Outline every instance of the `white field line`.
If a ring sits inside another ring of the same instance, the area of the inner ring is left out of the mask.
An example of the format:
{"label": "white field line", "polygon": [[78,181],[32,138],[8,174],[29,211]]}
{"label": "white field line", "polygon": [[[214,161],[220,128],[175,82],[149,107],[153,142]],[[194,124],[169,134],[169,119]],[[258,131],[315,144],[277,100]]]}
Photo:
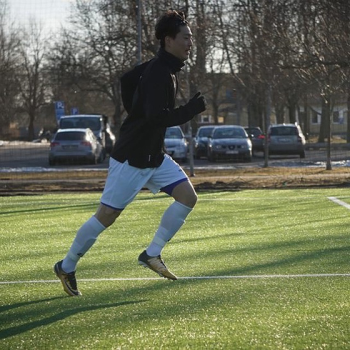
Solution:
{"label": "white field line", "polygon": [[327,198],[337,204],[342,206],[345,207],[345,208],[350,210],[350,205],[347,203],[342,201],[335,197],[329,197]]}
{"label": "white field line", "polygon": [[[257,279],[280,278],[310,278],[333,277],[350,277],[350,272],[345,274],[302,274],[280,275],[250,275],[228,276],[205,276],[183,277],[178,277],[178,280],[199,280],[222,279]],[[160,280],[164,279],[159,277],[159,278],[155,277],[156,278],[110,278],[88,279],[79,279],[79,282],[91,282],[114,281],[141,281]],[[58,283],[61,281],[57,280],[44,280],[10,281],[0,281],[0,285],[11,284],[23,284],[46,283]]]}

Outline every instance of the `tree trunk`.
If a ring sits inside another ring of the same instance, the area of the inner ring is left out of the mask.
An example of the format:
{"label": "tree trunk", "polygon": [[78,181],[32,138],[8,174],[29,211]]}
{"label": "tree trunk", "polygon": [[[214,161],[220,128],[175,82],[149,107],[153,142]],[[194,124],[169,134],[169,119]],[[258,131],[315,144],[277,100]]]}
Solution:
{"label": "tree trunk", "polygon": [[347,143],[350,143],[350,82],[348,85],[348,89],[347,94],[348,94],[347,99]]}
{"label": "tree trunk", "polygon": [[307,99],[307,95],[304,100],[304,107],[303,124],[303,131],[308,140],[309,137],[310,131],[309,111]]}
{"label": "tree trunk", "polygon": [[276,122],[279,124],[285,123],[284,122],[284,105],[282,104],[277,104],[279,105],[275,105]]}
{"label": "tree trunk", "polygon": [[35,137],[34,132],[34,124],[35,114],[32,112],[29,113],[29,118],[28,133],[27,137],[28,141],[33,141]]}
{"label": "tree trunk", "polygon": [[318,141],[320,143],[326,142],[325,141],[327,134],[327,121],[328,115],[329,105],[327,102],[327,98],[324,96],[322,96],[322,106],[321,121],[319,134]]}

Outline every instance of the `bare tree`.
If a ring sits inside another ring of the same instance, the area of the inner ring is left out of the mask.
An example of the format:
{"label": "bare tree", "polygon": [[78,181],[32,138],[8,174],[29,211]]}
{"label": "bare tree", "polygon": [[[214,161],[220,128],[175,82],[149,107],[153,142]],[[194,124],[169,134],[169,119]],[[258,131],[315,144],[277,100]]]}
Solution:
{"label": "bare tree", "polygon": [[0,77],[1,75],[0,84],[0,130],[4,133],[7,131],[15,113],[17,105],[17,101],[16,97],[18,93],[18,88],[15,77],[17,72],[16,70],[16,66],[18,59],[20,40],[18,31],[12,23],[8,23],[8,7],[6,1],[0,1]]}
{"label": "bare tree", "polygon": [[[50,61],[56,71],[55,75],[61,85],[65,81],[78,93],[82,93],[85,97],[89,95],[110,101],[114,109],[113,118],[115,129],[118,130],[122,119],[123,110],[119,85],[119,77],[131,66],[131,62],[135,63],[136,41],[135,31],[136,27],[135,17],[136,9],[133,0],[121,3],[113,1],[89,1],[77,0],[72,14],[69,28],[63,33],[64,37],[59,38],[54,47],[50,56]],[[64,96],[55,88],[57,98],[67,99],[70,104],[72,97]],[[95,112],[106,113],[106,109],[97,111],[97,105],[91,107],[86,112]]]}
{"label": "bare tree", "polygon": [[46,95],[44,74],[43,69],[46,43],[43,34],[43,29],[41,25],[33,20],[31,20],[29,27],[24,29],[22,33],[22,38],[21,45],[19,50],[20,60],[17,67],[16,81],[19,89],[19,98],[21,99],[20,110],[28,115],[28,140],[32,140],[35,138],[34,131],[34,123],[40,107],[48,103],[45,97]]}
{"label": "bare tree", "polygon": [[[325,0],[319,1],[310,0],[291,3],[291,12],[294,19],[291,23],[289,32],[283,31],[279,27],[279,35],[281,43],[285,48],[282,67],[288,69],[293,69],[303,79],[305,83],[318,89],[319,93],[323,100],[324,105],[328,108],[332,105],[330,102],[335,96],[341,92],[341,87],[346,79],[350,61],[348,55],[350,44],[350,40],[348,35],[344,35],[345,31],[349,32],[349,21],[346,13],[350,13],[350,5],[347,1],[339,0],[330,2]],[[323,108],[325,114],[321,124],[321,128],[319,137],[319,141],[322,142],[328,133],[326,119],[331,112]]]}

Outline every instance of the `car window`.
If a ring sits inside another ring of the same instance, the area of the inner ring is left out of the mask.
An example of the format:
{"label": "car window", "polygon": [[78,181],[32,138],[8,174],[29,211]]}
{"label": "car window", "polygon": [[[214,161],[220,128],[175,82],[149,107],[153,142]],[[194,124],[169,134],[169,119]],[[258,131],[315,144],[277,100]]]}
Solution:
{"label": "car window", "polygon": [[85,140],[85,133],[72,131],[73,132],[60,132],[56,134],[55,140],[58,141],[68,140],[73,141],[80,141]]}
{"label": "car window", "polygon": [[166,131],[165,138],[172,139],[181,139],[183,138],[181,130],[177,128],[168,128]]}
{"label": "car window", "polygon": [[257,137],[263,133],[258,129],[253,128],[251,129],[247,128],[249,129],[246,129],[247,133],[248,133],[254,136],[255,137]]}
{"label": "car window", "polygon": [[204,129],[199,129],[198,136],[201,137],[207,137],[211,135],[213,128],[202,128]]}
{"label": "car window", "polygon": [[80,118],[78,121],[78,127],[83,128],[89,128],[92,130],[96,131],[100,130],[100,121],[98,118],[94,119],[90,118]]}
{"label": "car window", "polygon": [[270,133],[273,136],[291,136],[298,135],[298,132],[296,128],[294,127],[278,127],[276,128],[271,128]]}
{"label": "car window", "polygon": [[235,129],[231,128],[229,129],[217,129],[214,133],[213,137],[219,139],[228,138],[245,138],[247,137],[245,131],[242,129]]}
{"label": "car window", "polygon": [[62,119],[60,122],[60,128],[64,129],[73,128],[75,127],[75,125],[74,121]]}
{"label": "car window", "polygon": [[72,128],[89,128],[92,130],[97,131],[101,129],[101,123],[99,118],[81,117],[71,117],[68,119],[62,119],[60,123],[60,127],[63,129]]}

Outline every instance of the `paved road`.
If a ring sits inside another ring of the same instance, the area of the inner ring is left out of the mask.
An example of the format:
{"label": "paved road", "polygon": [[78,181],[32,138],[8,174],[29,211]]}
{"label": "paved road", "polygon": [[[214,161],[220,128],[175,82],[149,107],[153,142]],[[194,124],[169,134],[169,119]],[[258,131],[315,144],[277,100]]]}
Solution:
{"label": "paved road", "polygon": [[[53,167],[48,165],[48,157],[49,143],[12,142],[0,144],[0,171],[8,171],[23,168],[40,168],[63,169],[63,168],[78,169],[84,168],[89,169],[104,169],[108,168],[108,158],[101,164],[94,165],[78,164],[63,164]],[[293,164],[296,166],[300,165],[311,166],[317,163],[326,161],[326,150],[310,150],[306,152],[306,159],[300,159],[299,156],[274,156],[269,158],[269,165],[277,166],[280,165],[292,166]],[[194,168],[207,167],[245,167],[264,166],[265,161],[262,153],[254,157],[251,163],[236,161],[226,161],[211,163],[204,159],[194,160]],[[346,150],[337,150],[332,153],[332,161],[341,161],[350,160],[350,152]],[[190,163],[182,164],[185,168],[190,168]]]}

